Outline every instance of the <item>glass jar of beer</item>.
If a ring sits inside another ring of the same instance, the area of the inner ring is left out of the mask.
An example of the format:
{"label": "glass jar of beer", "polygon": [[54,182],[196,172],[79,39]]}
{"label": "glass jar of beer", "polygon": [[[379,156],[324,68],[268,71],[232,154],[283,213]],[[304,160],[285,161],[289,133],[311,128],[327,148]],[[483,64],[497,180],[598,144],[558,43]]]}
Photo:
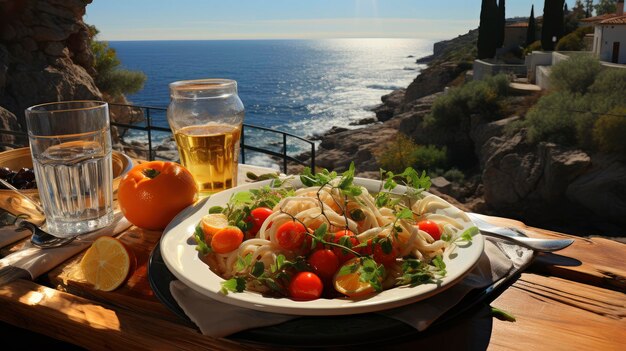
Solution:
{"label": "glass jar of beer", "polygon": [[236,186],[241,133],[245,110],[243,104],[238,95],[236,81],[228,79],[202,79],[172,82],[170,86],[170,103],[167,110],[167,118],[171,129],[174,134],[180,158],[180,163],[192,173],[198,186],[200,196],[207,195]]}

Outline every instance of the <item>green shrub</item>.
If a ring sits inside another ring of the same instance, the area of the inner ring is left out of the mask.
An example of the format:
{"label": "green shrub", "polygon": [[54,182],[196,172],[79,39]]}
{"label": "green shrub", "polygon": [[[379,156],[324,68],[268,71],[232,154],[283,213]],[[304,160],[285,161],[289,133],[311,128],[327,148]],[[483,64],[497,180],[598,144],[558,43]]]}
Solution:
{"label": "green shrub", "polygon": [[587,27],[581,27],[570,33],[561,38],[557,44],[555,49],[561,51],[580,51],[585,49],[584,39],[585,35],[593,32],[593,26],[589,26]]}
{"label": "green shrub", "polygon": [[603,152],[616,153],[626,156],[626,143],[624,139],[626,136],[626,108],[622,107],[610,110],[608,114],[600,116],[595,123],[593,127],[593,140],[598,149]]}
{"label": "green shrub", "polygon": [[414,159],[414,168],[422,170],[427,170],[427,171],[446,166],[447,160],[446,156],[447,152],[446,147],[438,148],[432,144],[427,146],[419,146],[413,151],[412,156]]}
{"label": "green shrub", "polygon": [[444,173],[443,175],[447,180],[452,182],[459,183],[463,182],[465,179],[465,175],[463,172],[456,168],[452,168]]}
{"label": "green shrub", "polygon": [[528,136],[531,142],[549,141],[561,144],[570,145],[577,145],[577,130],[572,112],[571,111],[579,98],[581,96],[567,92],[555,92],[542,98],[535,107],[531,108],[526,117],[527,122],[529,126],[528,131]]}
{"label": "green shrub", "polygon": [[590,99],[589,103],[594,112],[603,113],[617,107],[626,107],[626,70],[622,69],[606,68],[597,76],[595,81],[589,89],[589,95],[594,97]]}
{"label": "green shrub", "polygon": [[537,40],[526,47],[523,52],[524,55],[527,55],[535,51],[541,50],[541,41],[539,40]]}
{"label": "green shrub", "polygon": [[418,147],[409,137],[402,133],[398,133],[396,138],[384,146],[381,151],[377,154],[375,156],[381,168],[395,172],[401,172],[408,167],[415,164],[416,159],[414,154]]}
{"label": "green shrub", "polygon": [[598,59],[592,56],[579,54],[571,56],[568,60],[565,60],[553,66],[550,73],[549,80],[551,88],[557,91],[563,91],[573,93],[585,94],[595,80],[602,68]]}
{"label": "green shrub", "polygon": [[555,50],[560,51],[579,51],[584,49],[584,45],[583,38],[578,36],[575,32],[571,32],[573,33],[568,34],[560,39],[556,45]]}
{"label": "green shrub", "polygon": [[476,113],[490,120],[494,120],[500,117],[502,98],[507,95],[509,82],[507,74],[500,74],[478,81],[472,81],[458,87],[450,89],[447,94],[440,97],[434,102],[429,115],[426,119],[426,124],[434,127],[440,131],[450,128],[464,128],[464,125],[468,125],[470,115]]}

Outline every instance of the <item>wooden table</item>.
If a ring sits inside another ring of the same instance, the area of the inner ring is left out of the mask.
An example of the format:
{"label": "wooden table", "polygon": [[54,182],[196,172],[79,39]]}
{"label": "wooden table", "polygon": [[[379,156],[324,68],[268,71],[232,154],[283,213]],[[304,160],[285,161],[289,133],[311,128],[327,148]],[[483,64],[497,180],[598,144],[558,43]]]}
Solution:
{"label": "wooden table", "polygon": [[[539,255],[531,266],[509,287],[492,302],[491,306],[510,312],[517,318],[515,322],[504,321],[489,317],[478,328],[476,334],[466,335],[468,349],[515,350],[623,350],[626,340],[626,244],[599,238],[587,239],[530,227],[510,219],[491,217],[493,223],[524,229],[530,236],[550,238],[570,237],[577,239],[573,245],[557,253]],[[131,247],[139,262],[133,274],[124,286],[112,292],[94,291],[82,280],[76,266],[82,254],[72,258],[36,281],[18,280],[0,287],[0,321],[88,349],[99,350],[162,350],[166,349],[187,350],[209,349],[214,350],[246,350],[275,349],[277,345],[246,344],[228,339],[217,339],[204,336],[186,324],[157,299],[149,285],[147,275],[147,264],[150,253],[160,238],[161,232],[132,227],[117,236]],[[484,311],[464,316],[447,328],[430,331],[418,339],[388,343],[386,348],[397,349],[438,346],[442,349],[461,336],[459,324],[478,325],[477,321],[485,320]],[[0,253],[5,254],[14,248],[2,248]],[[3,345],[11,343],[5,336]],[[251,169],[244,166],[240,173]],[[258,173],[264,169],[252,169]]]}

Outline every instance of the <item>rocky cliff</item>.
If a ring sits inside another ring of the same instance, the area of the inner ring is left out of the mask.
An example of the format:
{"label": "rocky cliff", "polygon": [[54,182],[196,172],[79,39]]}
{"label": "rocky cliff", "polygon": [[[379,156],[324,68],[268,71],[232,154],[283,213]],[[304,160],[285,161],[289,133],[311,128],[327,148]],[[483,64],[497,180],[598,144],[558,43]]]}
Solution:
{"label": "rocky cliff", "polygon": [[[0,129],[25,130],[24,111],[27,107],[41,103],[64,100],[86,100],[101,99],[102,95],[93,82],[93,57],[89,45],[89,33],[87,25],[82,20],[86,7],[92,0],[0,0],[0,115],[4,116]],[[13,136],[2,135],[2,143],[13,142]]]}
{"label": "rocky cliff", "polygon": [[[419,144],[458,144],[461,152],[471,154],[476,166],[466,168],[466,173],[474,181],[464,187],[441,178],[434,181],[433,193],[450,195],[448,200],[467,210],[519,219],[531,225],[582,235],[626,236],[626,164],[617,157],[605,155],[591,155],[581,150],[568,148],[550,143],[531,144],[527,139],[525,129],[511,136],[506,133],[507,125],[522,117],[516,114],[496,121],[487,120],[478,115],[472,115],[467,131],[450,130],[445,137],[430,134],[423,126],[423,120],[428,114],[434,100],[451,84],[463,77],[466,64],[442,60],[444,48],[437,57],[429,57],[431,65],[423,71],[407,89],[398,90],[381,98],[383,104],[375,109],[379,122],[359,129],[331,133],[322,138],[317,161],[319,166],[339,170],[345,169],[353,159],[361,176],[376,177],[380,167],[376,156],[401,132]],[[511,97],[506,102],[512,106],[529,104],[521,97]],[[459,47],[453,40],[444,44],[450,47]]]}

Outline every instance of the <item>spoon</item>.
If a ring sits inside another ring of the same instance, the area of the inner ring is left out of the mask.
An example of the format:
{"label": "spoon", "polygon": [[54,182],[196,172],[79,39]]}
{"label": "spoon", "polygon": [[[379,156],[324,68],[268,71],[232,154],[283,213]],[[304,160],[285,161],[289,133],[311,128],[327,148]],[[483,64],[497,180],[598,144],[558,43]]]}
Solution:
{"label": "spoon", "polygon": [[571,245],[575,241],[572,239],[546,239],[532,238],[525,236],[516,229],[496,226],[478,217],[478,215],[471,213],[467,213],[467,214],[474,224],[478,227],[482,234],[502,238],[516,243],[520,245],[539,252],[551,252],[563,249]]}
{"label": "spoon", "polygon": [[25,220],[21,220],[18,224],[18,228],[22,228],[30,230],[32,233],[31,239],[31,243],[35,246],[43,249],[59,247],[67,244],[78,238],[75,236],[64,238],[54,236],[46,232],[34,224]]}
{"label": "spoon", "polygon": [[[28,229],[32,233],[30,241],[35,246],[42,249],[58,247],[65,245],[73,241],[77,236],[64,238],[58,237],[48,233],[33,223],[18,217],[15,223],[19,229]],[[4,179],[0,178],[0,183],[31,203],[38,212],[45,218],[44,211],[39,202],[22,192]]]}

